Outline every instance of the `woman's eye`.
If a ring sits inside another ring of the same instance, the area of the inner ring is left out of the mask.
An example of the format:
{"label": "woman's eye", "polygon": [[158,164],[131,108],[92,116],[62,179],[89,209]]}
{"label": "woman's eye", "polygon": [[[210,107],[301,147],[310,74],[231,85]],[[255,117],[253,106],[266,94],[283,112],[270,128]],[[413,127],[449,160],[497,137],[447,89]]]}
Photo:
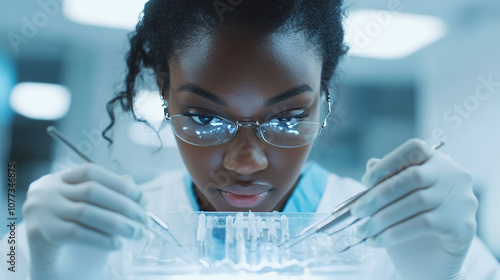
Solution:
{"label": "woman's eye", "polygon": [[276,116],[276,119],[281,122],[298,122],[309,116],[310,114],[301,113],[299,114],[290,115]]}
{"label": "woman's eye", "polygon": [[208,125],[215,122],[220,121],[220,118],[216,117],[218,116],[208,114],[198,114],[188,113],[184,115],[190,118],[195,124],[200,125]]}
{"label": "woman's eye", "polygon": [[212,122],[212,121],[216,118],[212,116],[200,115],[193,115],[195,116],[191,116],[192,120],[197,123],[199,124],[206,125]]}

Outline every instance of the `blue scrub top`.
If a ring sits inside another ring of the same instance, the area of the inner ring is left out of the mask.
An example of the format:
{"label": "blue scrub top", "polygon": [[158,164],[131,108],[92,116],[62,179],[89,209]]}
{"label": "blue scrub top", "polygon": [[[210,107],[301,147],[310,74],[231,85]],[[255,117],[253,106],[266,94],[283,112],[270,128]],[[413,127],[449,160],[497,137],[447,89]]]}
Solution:
{"label": "blue scrub top", "polygon": [[[302,176],[292,194],[283,209],[283,212],[315,212],[318,206],[324,191],[325,190],[329,172],[314,162],[310,162],[305,164],[302,170]],[[193,188],[193,184],[192,179],[188,173],[184,178],[185,187],[187,188],[187,192],[190,201],[193,207],[194,211],[200,211]]]}

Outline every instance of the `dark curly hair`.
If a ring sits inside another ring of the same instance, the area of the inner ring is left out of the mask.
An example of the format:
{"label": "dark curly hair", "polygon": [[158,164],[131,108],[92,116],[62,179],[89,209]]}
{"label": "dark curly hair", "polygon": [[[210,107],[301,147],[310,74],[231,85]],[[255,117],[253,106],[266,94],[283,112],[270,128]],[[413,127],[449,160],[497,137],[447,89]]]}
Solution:
{"label": "dark curly hair", "polygon": [[112,144],[112,140],[107,134],[115,123],[114,107],[119,103],[124,112],[131,112],[136,121],[147,122],[137,118],[134,112],[133,103],[136,93],[137,79],[143,69],[150,69],[154,71],[157,77],[162,79],[164,83],[169,84],[169,70],[168,63],[169,59],[175,56],[177,51],[190,42],[194,37],[207,31],[219,28],[236,28],[246,31],[262,34],[270,34],[274,32],[300,32],[304,34],[307,41],[316,49],[318,54],[323,61],[321,79],[322,86],[329,85],[339,60],[348,51],[343,41],[344,35],[342,24],[343,15],[342,0],[149,0],[145,5],[142,17],[139,21],[134,32],[129,35],[130,49],[126,57],[126,62],[128,69],[125,80],[125,89],[121,91],[107,103],[107,109],[111,122],[102,133],[103,137]]}

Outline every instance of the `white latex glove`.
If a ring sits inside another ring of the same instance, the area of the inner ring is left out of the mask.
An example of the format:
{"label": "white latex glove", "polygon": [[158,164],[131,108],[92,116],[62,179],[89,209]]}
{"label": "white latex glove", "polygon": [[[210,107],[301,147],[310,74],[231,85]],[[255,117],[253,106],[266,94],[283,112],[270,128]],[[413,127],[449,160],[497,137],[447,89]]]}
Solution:
{"label": "white latex glove", "polygon": [[29,188],[26,201],[23,207],[24,220],[26,224],[30,253],[31,265],[30,274],[32,280],[47,279],[53,280],[82,279],[92,279],[98,276],[106,262],[110,251],[118,249],[122,246],[121,238],[139,238],[143,236],[148,218],[146,212],[141,205],[143,196],[138,186],[128,179],[111,172],[94,164],[86,163],[62,173],[47,175],[32,183]]}
{"label": "white latex glove", "polygon": [[403,279],[440,279],[466,279],[466,273],[461,269],[476,230],[476,221],[475,217],[478,204],[477,199],[473,193],[471,175],[448,156],[433,149],[423,141],[418,139],[411,139],[380,160],[373,159],[368,162],[367,169],[362,181],[366,185],[372,188],[366,195],[353,204],[352,215],[361,218],[371,216],[365,224],[358,226],[357,233],[362,238],[368,237],[367,244],[378,247],[385,247],[396,269]]}

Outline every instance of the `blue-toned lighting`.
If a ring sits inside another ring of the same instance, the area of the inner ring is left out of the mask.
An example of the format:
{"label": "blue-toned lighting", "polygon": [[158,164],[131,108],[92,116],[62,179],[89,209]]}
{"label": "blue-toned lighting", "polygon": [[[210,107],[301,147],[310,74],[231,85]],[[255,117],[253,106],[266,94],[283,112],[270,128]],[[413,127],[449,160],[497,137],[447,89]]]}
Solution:
{"label": "blue-toned lighting", "polygon": [[349,15],[345,24],[345,39],[346,43],[349,47],[349,55],[381,59],[396,59],[405,57],[410,55],[438,40],[445,36],[447,29],[445,22],[437,17],[405,13],[387,10],[358,10],[353,12]]}
{"label": "blue-toned lighting", "polygon": [[64,2],[63,9],[64,15],[71,20],[82,24],[129,30],[133,30],[138,21],[139,15],[142,11],[147,0],[129,0],[125,1],[121,0],[70,0]]}
{"label": "blue-toned lighting", "polygon": [[62,85],[41,83],[25,82],[16,85],[13,89],[10,98],[10,105],[13,110],[19,114],[28,118],[42,120],[56,120],[61,118],[66,115],[70,107],[71,95],[68,89]]}

